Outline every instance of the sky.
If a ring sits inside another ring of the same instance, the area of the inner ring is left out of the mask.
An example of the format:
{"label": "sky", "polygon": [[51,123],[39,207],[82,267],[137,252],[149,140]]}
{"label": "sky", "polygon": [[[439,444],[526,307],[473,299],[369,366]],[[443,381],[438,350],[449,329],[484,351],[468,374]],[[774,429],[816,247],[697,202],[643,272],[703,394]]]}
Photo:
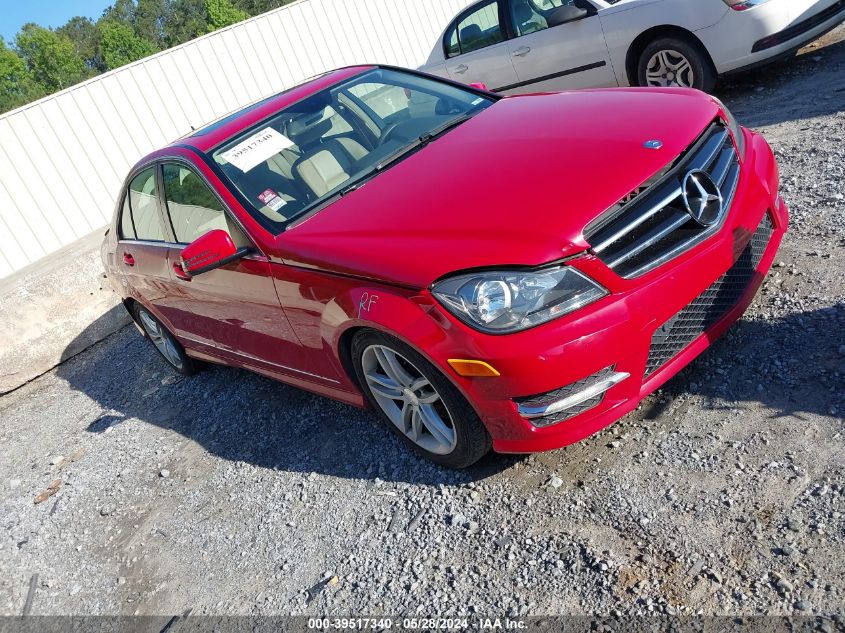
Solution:
{"label": "sky", "polygon": [[34,22],[47,27],[60,27],[70,18],[77,15],[81,15],[95,19],[99,18],[105,8],[113,3],[108,0],[0,0],[0,36],[10,43],[14,40],[14,36],[22,25],[28,22]]}

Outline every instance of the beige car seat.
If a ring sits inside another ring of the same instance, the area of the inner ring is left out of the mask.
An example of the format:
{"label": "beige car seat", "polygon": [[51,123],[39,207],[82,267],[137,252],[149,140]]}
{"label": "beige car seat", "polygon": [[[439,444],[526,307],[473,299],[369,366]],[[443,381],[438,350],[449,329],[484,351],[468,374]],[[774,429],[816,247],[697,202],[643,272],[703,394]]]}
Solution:
{"label": "beige car seat", "polygon": [[292,171],[294,178],[299,179],[316,197],[320,197],[339,186],[351,177],[356,171],[355,163],[367,155],[368,150],[354,139],[344,136],[337,136],[326,139],[324,137],[332,128],[332,120],[326,119],[314,122],[311,117],[302,117],[289,122],[287,129],[288,136],[299,148],[302,156],[293,164]]}

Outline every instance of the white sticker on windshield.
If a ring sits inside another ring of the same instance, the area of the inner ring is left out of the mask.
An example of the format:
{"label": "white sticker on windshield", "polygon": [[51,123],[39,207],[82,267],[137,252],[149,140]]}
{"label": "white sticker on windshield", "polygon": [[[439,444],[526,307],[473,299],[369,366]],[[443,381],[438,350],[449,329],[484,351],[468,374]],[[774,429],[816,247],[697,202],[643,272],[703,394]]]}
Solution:
{"label": "white sticker on windshield", "polygon": [[285,149],[295,145],[292,141],[272,128],[268,127],[249,137],[234,147],[220,154],[222,158],[242,171],[247,172]]}
{"label": "white sticker on windshield", "polygon": [[266,206],[275,211],[277,211],[288,203],[278,195],[278,193],[270,189],[267,189],[258,196],[259,200]]}

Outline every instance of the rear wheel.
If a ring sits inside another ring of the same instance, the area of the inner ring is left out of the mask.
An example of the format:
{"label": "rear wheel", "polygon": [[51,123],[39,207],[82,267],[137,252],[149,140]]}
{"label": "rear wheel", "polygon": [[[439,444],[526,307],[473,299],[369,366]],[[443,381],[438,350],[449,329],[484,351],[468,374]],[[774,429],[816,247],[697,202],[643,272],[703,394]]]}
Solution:
{"label": "rear wheel", "polygon": [[136,305],[136,320],[140,325],[146,336],[169,364],[178,372],[184,375],[192,375],[199,369],[198,364],[187,355],[183,347],[159,320],[144,307]]}
{"label": "rear wheel", "polygon": [[638,82],[640,86],[663,87],[687,87],[709,92],[715,87],[716,76],[706,52],[697,44],[680,37],[661,37],[649,44],[642,53],[638,65]]}
{"label": "rear wheel", "polygon": [[368,400],[403,442],[419,454],[436,463],[451,468],[465,468],[476,462],[491,449],[491,440],[483,424],[474,410],[463,396],[441,372],[411,347],[392,337],[372,331],[363,331],[353,338],[352,355],[357,378]]}

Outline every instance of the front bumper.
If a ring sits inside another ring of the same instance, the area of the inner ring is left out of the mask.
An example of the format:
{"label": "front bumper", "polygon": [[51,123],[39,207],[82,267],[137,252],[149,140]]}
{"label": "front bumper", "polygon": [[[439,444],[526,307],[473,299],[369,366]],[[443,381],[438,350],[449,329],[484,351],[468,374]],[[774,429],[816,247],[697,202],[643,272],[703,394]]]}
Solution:
{"label": "front bumper", "polygon": [[[555,449],[583,439],[622,417],[702,352],[746,310],[763,281],[787,227],[788,209],[778,195],[778,171],[770,148],[761,136],[746,131],[747,148],[735,198],[721,232],[662,267],[634,280],[622,279],[591,255],[572,263],[612,291],[610,296],[574,314],[521,333],[503,336],[482,335],[457,322],[442,349],[434,349],[434,356],[476,358],[488,362],[502,374],[496,378],[462,378],[451,372],[454,381],[475,407],[492,436],[494,449],[500,452],[531,452]],[[728,310],[704,324],[705,331],[656,368],[647,369],[655,333],[727,274],[744,253],[768,212],[772,227],[768,243],[759,248],[753,265]],[[519,414],[517,401],[556,390],[611,368],[617,373],[631,375],[608,389],[598,405],[565,421],[541,428]]]}
{"label": "front bumper", "polygon": [[840,0],[771,0],[764,4],[746,11],[729,11],[718,23],[695,33],[709,51],[719,74],[739,72],[790,54],[810,42],[820,37],[845,20],[845,9]]}

